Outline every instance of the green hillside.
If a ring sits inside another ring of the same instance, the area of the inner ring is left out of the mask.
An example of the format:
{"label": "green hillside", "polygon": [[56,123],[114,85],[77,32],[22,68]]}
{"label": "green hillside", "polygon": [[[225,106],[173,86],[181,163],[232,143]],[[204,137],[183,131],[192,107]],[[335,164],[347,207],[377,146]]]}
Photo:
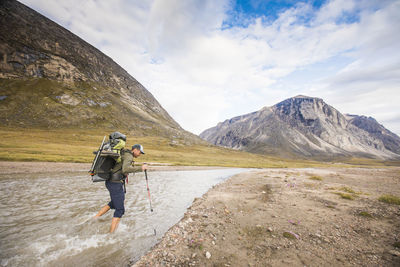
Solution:
{"label": "green hillside", "polygon": [[4,99],[0,101],[0,122],[5,126],[13,127],[54,128],[101,128],[112,129],[116,127],[135,130],[139,134],[144,133],[161,135],[162,136],[168,136],[172,134],[167,132],[165,127],[158,127],[161,125],[166,125],[170,124],[161,117],[150,118],[147,114],[141,115],[139,110],[134,110],[131,105],[124,102],[120,92],[93,82],[83,82],[65,83],[43,78],[27,78],[23,79],[0,79],[0,95]]}

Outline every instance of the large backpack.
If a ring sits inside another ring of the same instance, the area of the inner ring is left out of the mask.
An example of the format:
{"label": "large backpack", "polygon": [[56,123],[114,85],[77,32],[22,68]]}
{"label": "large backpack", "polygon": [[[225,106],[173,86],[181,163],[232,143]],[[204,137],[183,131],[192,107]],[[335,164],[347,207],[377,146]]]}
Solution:
{"label": "large backpack", "polygon": [[112,174],[111,171],[114,167],[117,162],[121,161],[121,152],[125,145],[126,140],[126,136],[118,132],[115,132],[109,135],[109,141],[105,143],[106,136],[103,139],[103,141],[97,151],[93,152],[96,155],[93,161],[91,169],[89,170],[93,182],[97,182],[106,181],[110,179]]}

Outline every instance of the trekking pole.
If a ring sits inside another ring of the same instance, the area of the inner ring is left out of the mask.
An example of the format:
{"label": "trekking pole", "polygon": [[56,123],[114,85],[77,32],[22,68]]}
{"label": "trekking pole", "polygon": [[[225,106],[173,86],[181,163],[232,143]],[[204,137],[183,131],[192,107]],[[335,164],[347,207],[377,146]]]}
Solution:
{"label": "trekking pole", "polygon": [[[150,205],[150,209],[152,213],[153,211],[151,199],[150,191],[148,183],[147,170],[145,170],[145,176],[147,187],[148,196]],[[156,230],[154,227],[154,233],[156,236]]]}
{"label": "trekking pole", "polygon": [[150,205],[151,212],[153,212],[152,204],[151,199],[150,191],[148,183],[147,170],[145,170],[145,175],[147,187],[148,196]]}

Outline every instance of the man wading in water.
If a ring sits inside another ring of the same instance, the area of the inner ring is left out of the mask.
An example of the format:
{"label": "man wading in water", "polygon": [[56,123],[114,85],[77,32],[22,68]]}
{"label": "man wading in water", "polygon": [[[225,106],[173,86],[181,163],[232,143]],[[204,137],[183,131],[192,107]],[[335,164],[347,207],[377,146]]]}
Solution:
{"label": "man wading in water", "polygon": [[141,171],[147,170],[147,165],[145,164],[140,167],[134,167],[133,165],[134,163],[133,158],[138,158],[141,154],[145,154],[142,145],[138,144],[132,146],[132,150],[125,149],[121,151],[121,161],[116,163],[113,169],[111,170],[112,174],[111,178],[105,182],[106,187],[110,193],[111,201],[98,212],[94,217],[96,219],[104,214],[111,209],[115,209],[110,229],[110,233],[113,233],[116,229],[118,225],[121,218],[125,211],[124,207],[125,193],[125,180],[129,173],[135,173]]}

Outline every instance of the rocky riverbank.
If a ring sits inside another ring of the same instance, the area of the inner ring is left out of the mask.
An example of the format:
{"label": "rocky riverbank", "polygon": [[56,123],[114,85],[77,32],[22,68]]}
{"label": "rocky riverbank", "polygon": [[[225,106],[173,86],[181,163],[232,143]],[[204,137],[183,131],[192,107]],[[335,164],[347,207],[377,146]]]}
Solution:
{"label": "rocky riverbank", "polygon": [[324,266],[328,265],[337,266],[400,266],[400,206],[383,202],[378,199],[384,195],[400,196],[400,169],[351,169],[266,169],[239,174],[212,189],[201,198],[195,200],[179,223],[172,227],[149,253],[137,262],[133,266]]}

